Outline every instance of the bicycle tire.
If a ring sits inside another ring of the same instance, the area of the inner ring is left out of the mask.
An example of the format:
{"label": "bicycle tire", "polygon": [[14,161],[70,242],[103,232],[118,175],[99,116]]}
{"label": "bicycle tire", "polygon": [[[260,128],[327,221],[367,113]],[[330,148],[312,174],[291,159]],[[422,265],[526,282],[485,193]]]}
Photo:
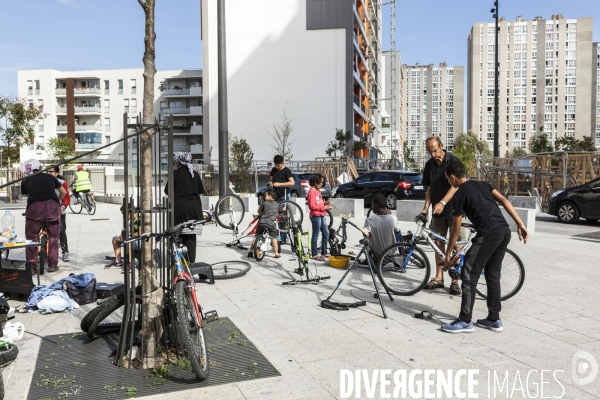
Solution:
{"label": "bicycle tire", "polygon": [[94,196],[88,196],[88,203],[89,207],[87,210],[89,215],[94,215],[96,211],[96,203],[93,197]]}
{"label": "bicycle tire", "polygon": [[[206,342],[201,324],[201,316],[197,315],[193,302],[193,298],[188,285],[188,281],[181,280],[176,283],[175,290],[175,298],[179,331],[178,333],[188,356],[192,368],[198,379],[205,380],[209,374],[209,360]],[[191,331],[196,331],[196,338],[192,337]]]}
{"label": "bicycle tire", "polygon": [[372,207],[370,208],[369,209],[367,213],[367,217],[366,215],[367,218],[370,217],[370,216],[372,212]]}
{"label": "bicycle tire", "polygon": [[125,292],[121,292],[115,295],[113,300],[104,302],[89,313],[93,313],[95,310],[99,310],[88,318],[89,327],[86,332],[90,340],[95,340],[110,332],[105,331],[101,332],[97,332],[97,329],[101,323],[103,321],[111,314],[117,310],[125,304]]}
{"label": "bicycle tire", "polygon": [[265,253],[266,252],[261,249],[262,245],[266,242],[263,236],[261,236],[257,238],[253,252],[254,257],[257,261],[261,261],[264,257]]}
{"label": "bicycle tire", "polygon": [[221,280],[237,278],[245,275],[251,268],[251,264],[245,261],[235,260],[230,261],[225,261],[219,262],[212,264],[213,274],[215,280]]}
{"label": "bicycle tire", "polygon": [[2,375],[0,373],[0,400],[3,400],[5,396],[4,384]]}
{"label": "bicycle tire", "polygon": [[285,213],[287,222],[288,222],[289,226],[293,226],[294,222],[298,223],[298,226],[301,226],[303,221],[303,212],[301,207],[295,202],[286,200],[279,203],[279,213]]}
{"label": "bicycle tire", "polygon": [[112,307],[115,302],[124,302],[124,292],[121,292],[102,300],[103,301],[94,308],[87,313],[83,318],[80,323],[80,328],[83,332],[87,333],[91,324],[98,316],[103,309],[104,308],[109,306]]}
{"label": "bicycle tire", "polygon": [[83,206],[82,202],[77,203],[77,199],[73,194],[70,198],[70,200],[69,207],[74,214],[79,214],[82,212]]}
{"label": "bicycle tire", "polygon": [[405,255],[410,247],[410,243],[396,243],[384,250],[377,264],[377,272],[382,285],[393,294],[404,296],[413,295],[421,290],[425,286],[429,279],[431,266],[427,255],[418,247],[414,247],[405,272],[400,272],[400,266],[405,265]]}
{"label": "bicycle tire", "polygon": [[16,345],[12,344],[7,344],[0,348],[0,367],[4,367],[11,363],[11,362],[15,360],[18,354],[18,348]]}
{"label": "bicycle tire", "polygon": [[236,195],[231,194],[223,197],[216,203],[214,213],[217,223],[222,227],[226,229],[235,229],[243,220],[245,213],[245,207],[241,198]]}
{"label": "bicycle tire", "polygon": [[40,240],[40,249],[38,257],[39,258],[38,267],[40,275],[44,273],[47,259],[47,255],[48,243],[46,235],[41,235]]}
{"label": "bicycle tire", "polygon": [[[501,302],[509,299],[518,293],[524,283],[525,275],[525,270],[524,265],[520,258],[512,250],[507,249],[502,263],[501,272],[501,281],[500,286],[502,291],[501,294]],[[479,295],[485,299],[487,299],[487,287],[484,274],[479,279],[476,290]],[[515,278],[507,278],[512,275],[510,272],[516,270],[519,275]],[[509,289],[505,291],[504,287],[508,287]],[[507,256],[509,256],[509,260],[507,261]],[[511,256],[514,260],[510,260]]]}
{"label": "bicycle tire", "polygon": [[328,228],[331,229],[333,225],[334,221],[334,218],[332,213],[330,210],[326,210],[326,216],[325,216],[327,223]]}

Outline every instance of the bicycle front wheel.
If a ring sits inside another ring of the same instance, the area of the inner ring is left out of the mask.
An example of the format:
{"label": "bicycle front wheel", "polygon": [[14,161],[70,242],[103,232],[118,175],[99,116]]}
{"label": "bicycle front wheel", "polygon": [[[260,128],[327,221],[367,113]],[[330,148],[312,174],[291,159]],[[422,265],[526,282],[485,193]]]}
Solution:
{"label": "bicycle front wheel", "polygon": [[265,243],[265,239],[264,236],[259,236],[256,241],[255,246],[253,252],[254,257],[256,261],[260,261],[264,258],[265,252],[262,247]]}
{"label": "bicycle front wheel", "polygon": [[296,202],[290,201],[283,201],[279,203],[279,213],[284,215],[289,224],[290,227],[296,223],[301,227],[303,220],[303,212],[300,206]]}
{"label": "bicycle front wheel", "polygon": [[195,304],[191,291],[195,289],[184,280],[179,280],[175,287],[175,295],[178,323],[180,339],[183,344],[191,365],[193,371],[200,380],[205,380],[209,374],[209,361],[207,347],[199,313],[199,305]]}
{"label": "bicycle front wheel", "polygon": [[[501,267],[501,276],[500,281],[501,297],[501,301],[504,301],[516,295],[523,285],[525,277],[525,271],[524,266],[520,258],[511,250],[507,248]],[[482,274],[479,279],[476,290],[478,294],[484,298],[487,298],[488,289],[485,274]]]}
{"label": "bicycle front wheel", "polygon": [[211,265],[213,270],[213,275],[215,280],[219,280],[230,279],[240,277],[246,274],[251,268],[250,262],[242,261],[223,261]]}
{"label": "bicycle front wheel", "polygon": [[95,214],[96,210],[96,203],[93,197],[92,196],[88,196],[87,200],[88,202],[88,209],[87,207],[88,214],[93,215]]}
{"label": "bicycle front wheel", "polygon": [[334,222],[334,218],[332,213],[330,210],[326,210],[326,214],[325,217],[327,225],[329,229],[331,228]]}
{"label": "bicycle front wheel", "polygon": [[83,205],[81,201],[78,204],[77,199],[73,194],[70,198],[70,202],[69,207],[73,213],[77,214],[81,213],[82,209],[83,209]]}
{"label": "bicycle front wheel", "polygon": [[245,207],[240,197],[236,195],[226,195],[219,200],[216,205],[214,215],[218,224],[225,229],[236,229],[238,225],[242,222],[245,212]]}
{"label": "bicycle front wheel", "polygon": [[40,275],[44,273],[45,267],[47,261],[48,253],[48,239],[46,235],[42,234],[40,237],[40,245],[39,256],[38,254],[39,260],[38,267]]}
{"label": "bicycle front wheel", "polygon": [[403,296],[413,295],[418,292],[424,287],[428,280],[430,275],[430,263],[426,254],[419,247],[414,247],[411,252],[410,243],[397,243],[385,249],[378,261],[377,267],[380,280],[384,287],[392,293]]}

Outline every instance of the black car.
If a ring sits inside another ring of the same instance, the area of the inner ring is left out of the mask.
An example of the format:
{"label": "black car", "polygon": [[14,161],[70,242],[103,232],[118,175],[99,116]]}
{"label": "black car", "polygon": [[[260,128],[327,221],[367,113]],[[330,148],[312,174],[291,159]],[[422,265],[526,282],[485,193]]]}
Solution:
{"label": "black car", "polygon": [[591,181],[582,185],[572,187],[557,191],[553,193],[550,200],[548,213],[557,216],[560,222],[569,223],[575,223],[582,217],[589,221],[594,222],[600,220],[600,178]]}
{"label": "black car", "polygon": [[[294,182],[294,186],[287,190],[289,191],[291,197],[307,197],[308,192],[310,188],[309,179],[312,177],[313,173],[293,173]],[[324,199],[328,199],[330,197],[331,189],[329,182],[330,181],[326,181],[323,187],[319,189],[321,192]],[[269,188],[269,184],[266,184],[258,189],[256,193],[258,200],[259,206],[264,200],[264,192]]]}
{"label": "black car", "polygon": [[365,205],[370,205],[374,197],[378,195],[383,195],[386,197],[388,208],[395,209],[397,200],[417,199],[425,199],[426,189],[422,184],[422,176],[416,172],[387,170],[389,171],[370,172],[363,174],[351,182],[343,184],[337,187],[332,194],[334,198],[364,198]]}

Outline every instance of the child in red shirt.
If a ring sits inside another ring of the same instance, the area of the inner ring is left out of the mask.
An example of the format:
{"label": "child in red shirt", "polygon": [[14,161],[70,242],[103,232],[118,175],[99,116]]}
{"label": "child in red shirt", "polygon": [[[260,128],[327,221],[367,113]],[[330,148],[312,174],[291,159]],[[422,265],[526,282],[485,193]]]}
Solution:
{"label": "child in red shirt", "polygon": [[[308,205],[310,212],[310,220],[312,224],[311,250],[312,254],[312,259],[322,261],[329,257],[327,246],[329,237],[329,233],[327,223],[325,218],[326,210],[330,210],[331,206],[325,202],[319,189],[324,185],[325,179],[323,175],[316,173],[308,180],[311,187],[308,193],[307,198]],[[319,235],[319,230],[322,234],[322,248],[321,255],[318,255],[317,243]]]}

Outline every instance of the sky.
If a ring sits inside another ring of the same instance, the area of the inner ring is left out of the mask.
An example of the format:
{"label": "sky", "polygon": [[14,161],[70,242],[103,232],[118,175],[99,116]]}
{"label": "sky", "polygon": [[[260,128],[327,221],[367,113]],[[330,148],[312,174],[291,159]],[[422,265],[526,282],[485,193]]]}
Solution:
{"label": "sky", "polygon": [[[0,37],[0,96],[17,95],[17,73],[18,69],[49,68],[64,70],[127,68],[142,68],[144,25],[143,10],[136,0],[0,0],[0,23],[3,33]],[[494,0],[397,0],[397,49],[401,51],[403,63],[437,64],[444,61],[450,66],[467,66],[467,38],[473,22],[492,22],[490,10]],[[200,0],[156,0],[156,69],[202,68],[202,50],[200,38]],[[565,18],[594,17],[594,41],[600,41],[600,0],[500,0],[500,15],[513,22],[518,14],[527,20],[539,15],[549,19],[552,14],[562,13]],[[384,51],[390,49],[389,20],[389,6],[384,6],[383,43]]]}

